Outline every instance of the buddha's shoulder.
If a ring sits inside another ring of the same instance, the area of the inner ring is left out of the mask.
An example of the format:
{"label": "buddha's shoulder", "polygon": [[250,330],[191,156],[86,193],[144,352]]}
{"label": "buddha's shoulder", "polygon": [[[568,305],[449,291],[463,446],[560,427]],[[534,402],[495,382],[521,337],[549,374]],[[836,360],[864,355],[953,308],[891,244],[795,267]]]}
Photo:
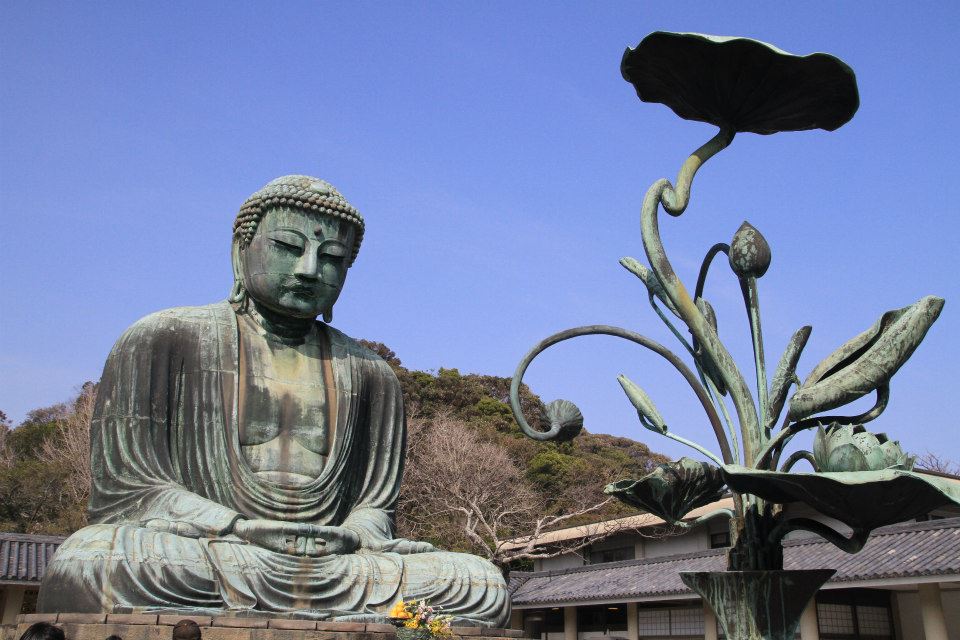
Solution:
{"label": "buddha's shoulder", "polygon": [[389,377],[396,378],[395,374],[389,364],[379,355],[356,340],[329,325],[325,325],[331,342],[335,349],[367,364],[369,368]]}
{"label": "buddha's shoulder", "polygon": [[128,328],[120,338],[120,342],[131,341],[141,342],[180,337],[209,335],[213,331],[222,328],[229,328],[234,318],[233,310],[227,301],[222,301],[208,305],[175,307],[154,312],[139,319]]}

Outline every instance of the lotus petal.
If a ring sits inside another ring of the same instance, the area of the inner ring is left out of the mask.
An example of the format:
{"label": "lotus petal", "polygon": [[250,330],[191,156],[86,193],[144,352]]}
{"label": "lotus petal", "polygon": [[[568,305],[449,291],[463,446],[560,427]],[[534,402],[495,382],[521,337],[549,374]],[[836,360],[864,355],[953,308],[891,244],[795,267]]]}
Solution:
{"label": "lotus petal", "polygon": [[812,327],[807,325],[796,331],[791,338],[779,362],[774,374],[770,389],[768,405],[764,423],[768,428],[772,427],[779,417],[785,403],[788,391],[795,378],[795,370],[800,356],[812,331]]}
{"label": "lotus petal", "polygon": [[789,416],[790,420],[799,420],[817,413],[842,406],[868,394],[885,384],[911,356],[941,312],[945,300],[935,296],[927,296],[912,305],[885,313],[871,328],[847,342],[816,366],[802,386],[791,398]]}
{"label": "lotus petal", "polygon": [[912,469],[912,458],[904,453],[898,442],[889,440],[886,434],[881,433],[875,434],[868,432],[863,425],[842,425],[834,423],[826,429],[819,428],[814,438],[813,454],[817,469],[826,472],[843,472],[872,471],[893,468],[908,470]]}
{"label": "lotus petal", "polygon": [[626,49],[621,66],[622,77],[634,86],[641,101],[664,103],[682,118],[710,123],[737,131],[764,134],[820,128],[830,131],[837,129],[852,118],[860,103],[855,76],[851,68],[834,56],[821,53],[797,56],[757,40],[690,33],[655,32],[645,37],[635,49]]}
{"label": "lotus petal", "polygon": [[829,517],[835,518],[853,529],[870,530],[883,526],[911,520],[937,509],[948,506],[960,506],[960,483],[951,479],[910,471],[896,469],[862,472],[805,473],[788,473],[756,470],[738,465],[725,465],[721,470],[722,476],[729,487],[740,493],[751,494],[772,502],[781,504],[800,502]]}
{"label": "lotus petal", "polygon": [[658,516],[671,523],[679,521],[691,510],[717,500],[721,497],[721,490],[724,484],[718,468],[705,462],[700,462],[683,456],[678,461],[659,464],[655,470],[638,480],[623,480],[607,485],[603,493],[614,496],[626,504]]}
{"label": "lotus petal", "polygon": [[[696,341],[694,341],[694,347],[700,355],[698,360],[704,374],[714,385],[719,393],[725,396],[727,392],[727,389],[722,376],[718,368],[710,356],[698,348]],[[695,304],[716,333],[718,329],[716,312],[710,303],[705,299],[701,297],[696,299]]]}

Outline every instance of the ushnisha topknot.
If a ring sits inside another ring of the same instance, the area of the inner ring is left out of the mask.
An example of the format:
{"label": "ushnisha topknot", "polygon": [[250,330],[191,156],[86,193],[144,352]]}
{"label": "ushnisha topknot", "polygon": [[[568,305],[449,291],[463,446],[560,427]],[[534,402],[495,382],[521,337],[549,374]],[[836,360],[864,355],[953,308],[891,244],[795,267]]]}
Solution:
{"label": "ushnisha topknot", "polygon": [[288,175],[274,179],[247,199],[240,208],[234,224],[234,238],[243,248],[250,243],[263,216],[272,207],[292,207],[308,212],[314,212],[338,217],[352,223],[356,228],[356,240],[348,263],[352,265],[358,254],[364,232],[364,221],[357,209],[350,205],[334,186],[324,180],[304,175]]}

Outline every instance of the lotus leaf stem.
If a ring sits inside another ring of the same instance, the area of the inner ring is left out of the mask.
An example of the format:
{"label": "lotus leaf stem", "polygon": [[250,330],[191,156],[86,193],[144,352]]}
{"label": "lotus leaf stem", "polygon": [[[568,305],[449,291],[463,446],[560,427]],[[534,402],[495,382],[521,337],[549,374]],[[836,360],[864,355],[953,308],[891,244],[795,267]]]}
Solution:
{"label": "lotus leaf stem", "polygon": [[723,418],[732,447],[732,453],[734,460],[740,461],[739,443],[733,425],[726,407],[720,398],[714,383],[705,375],[702,368],[699,364],[692,346],[679,331],[664,312],[660,308],[656,301],[655,295],[650,292],[649,297],[650,305],[668,328],[689,353],[694,360],[700,382],[707,390],[710,398],[715,407],[719,408]]}
{"label": "lotus leaf stem", "polygon": [[[756,278],[751,277],[741,280],[741,289],[748,315],[754,354],[759,406],[759,416],[767,415],[768,395],[768,383],[766,372],[759,299],[759,295]],[[765,426],[761,432],[763,436],[763,441],[769,440],[769,431]]]}
{"label": "lotus leaf stem", "polygon": [[676,188],[666,179],[657,180],[648,190],[644,198],[641,216],[641,233],[646,255],[666,294],[693,335],[697,343],[717,367],[725,385],[731,394],[741,428],[744,460],[753,460],[760,443],[759,419],[750,391],[734,361],[677,276],[666,254],[659,234],[658,213],[661,202],[670,215],[677,216],[683,213],[689,201],[690,187],[695,173],[704,162],[730,144],[734,134],[733,130],[721,129],[713,138],[698,149],[684,162],[678,175]]}

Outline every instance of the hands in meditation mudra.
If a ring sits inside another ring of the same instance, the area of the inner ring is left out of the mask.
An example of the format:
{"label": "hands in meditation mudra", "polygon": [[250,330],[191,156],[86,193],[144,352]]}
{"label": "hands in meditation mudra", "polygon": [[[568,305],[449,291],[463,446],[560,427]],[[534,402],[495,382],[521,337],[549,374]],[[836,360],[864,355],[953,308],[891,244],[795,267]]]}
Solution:
{"label": "hands in meditation mudra", "polygon": [[181,307],[155,313],[133,324],[116,343],[105,365],[91,427],[92,481],[88,526],[68,537],[46,571],[37,606],[44,612],[215,611],[263,611],[339,620],[381,620],[397,599],[426,599],[463,624],[507,626],[510,601],[502,575],[491,563],[471,555],[437,551],[431,544],[394,538],[394,512],[403,466],[405,431],[402,396],[396,376],[382,359],[330,326],[332,311],[363,237],[364,220],[329,183],[304,176],[285,176],[269,183],[243,203],[234,225],[233,248],[234,288],[228,301],[200,307]]}

